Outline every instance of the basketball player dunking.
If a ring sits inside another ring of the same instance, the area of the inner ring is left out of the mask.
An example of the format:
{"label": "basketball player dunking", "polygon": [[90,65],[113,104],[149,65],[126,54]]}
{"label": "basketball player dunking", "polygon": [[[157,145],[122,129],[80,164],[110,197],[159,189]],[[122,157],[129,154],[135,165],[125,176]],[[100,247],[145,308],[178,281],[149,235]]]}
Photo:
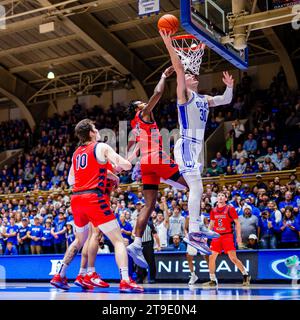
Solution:
{"label": "basketball player dunking", "polygon": [[[132,101],[129,107],[129,111],[136,113],[134,118],[130,123],[135,132],[136,138],[138,142],[141,155],[141,167],[143,190],[145,201],[145,205],[137,219],[136,228],[136,235],[133,243],[127,247],[128,254],[132,257],[135,263],[142,268],[147,268],[148,264],[143,256],[142,247],[142,236],[144,232],[150,216],[154,209],[157,198],[158,188],[161,178],[167,183],[178,189],[184,189],[188,186],[184,177],[180,174],[178,166],[162,149],[162,138],[152,112],[153,109],[163,94],[166,78],[170,76],[174,71],[171,66],[165,70],[148,103],[140,101]],[[206,234],[200,233],[198,228],[196,232],[197,236],[191,244],[205,254],[211,254],[210,248],[202,240],[201,235],[210,238],[216,236],[216,233],[206,230]],[[200,202],[197,211],[199,214],[200,206]]]}
{"label": "basketball player dunking", "polygon": [[189,187],[189,192],[188,207],[190,219],[188,237],[184,237],[184,241],[193,246],[200,227],[200,232],[207,232],[207,227],[199,222],[200,210],[200,205],[203,191],[203,187],[201,175],[203,164],[198,162],[200,155],[203,155],[204,143],[204,133],[210,107],[225,105],[231,102],[232,98],[233,86],[234,80],[227,72],[223,72],[223,81],[227,87],[223,95],[215,96],[202,95],[198,93],[198,88],[199,82],[196,75],[184,70],[184,67],[172,44],[171,35],[160,29],[160,34],[165,44],[168,51],[177,76],[177,102],[180,131],[181,136],[176,143],[174,150],[175,161],[179,165],[180,171],[185,179]]}

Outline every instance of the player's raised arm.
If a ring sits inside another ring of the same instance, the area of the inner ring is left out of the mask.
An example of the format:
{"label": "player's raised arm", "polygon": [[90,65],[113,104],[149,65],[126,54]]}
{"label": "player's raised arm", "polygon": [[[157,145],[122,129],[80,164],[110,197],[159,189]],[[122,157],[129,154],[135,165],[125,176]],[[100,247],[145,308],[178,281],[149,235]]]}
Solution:
{"label": "player's raised arm", "polygon": [[145,108],[143,110],[143,115],[149,115],[160,99],[162,97],[165,87],[166,78],[168,78],[174,71],[174,70],[173,66],[170,66],[163,72],[160,80],[156,86],[154,90],[154,92]]}
{"label": "player's raised arm", "polygon": [[177,75],[177,99],[179,104],[183,104],[187,102],[188,101],[187,88],[186,89],[185,75],[184,68],[179,57],[178,56],[174,48],[173,47],[172,42],[171,35],[162,30],[159,30],[160,34],[165,44],[170,56],[172,63],[172,64]]}
{"label": "player's raised arm", "polygon": [[232,100],[233,94],[233,90],[234,80],[230,74],[226,71],[227,72],[223,72],[223,79],[222,79],[224,83],[227,86],[225,92],[221,95],[216,96],[212,97],[213,96],[207,96],[208,103],[210,107],[213,107],[221,105],[225,105],[229,104]]}
{"label": "player's raised arm", "polygon": [[102,143],[98,143],[97,147],[96,148],[96,156],[97,160],[99,163],[103,163],[107,162],[107,160],[113,164],[114,165],[120,167],[124,170],[130,170],[132,167],[131,163],[127,160],[116,153],[108,144]]}

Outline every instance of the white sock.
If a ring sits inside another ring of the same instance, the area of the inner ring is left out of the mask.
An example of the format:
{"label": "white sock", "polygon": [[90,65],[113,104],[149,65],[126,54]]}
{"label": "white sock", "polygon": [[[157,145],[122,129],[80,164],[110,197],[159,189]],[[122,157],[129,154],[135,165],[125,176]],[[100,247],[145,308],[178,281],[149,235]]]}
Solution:
{"label": "white sock", "polygon": [[248,273],[246,269],[243,269],[245,270],[241,273],[244,275],[248,275]]}
{"label": "white sock", "polygon": [[194,232],[200,232],[200,220],[199,222],[200,217],[200,213],[201,201],[203,190],[203,186],[202,181],[200,176],[194,175],[183,174],[184,177],[188,185],[189,189],[188,209],[189,213],[190,220],[189,223],[189,233]]}
{"label": "white sock", "polygon": [[83,276],[86,275],[87,271],[87,269],[85,268],[81,268],[80,267],[79,274]]}
{"label": "white sock", "polygon": [[210,275],[210,280],[213,281],[217,281],[215,274],[210,274],[209,277]]}
{"label": "white sock", "polygon": [[138,237],[135,237],[134,241],[134,245],[138,247],[142,247],[142,238]]}
{"label": "white sock", "polygon": [[195,272],[191,272],[191,276],[195,276]]}
{"label": "white sock", "polygon": [[95,267],[88,267],[87,270],[87,272],[89,275],[95,272]]}
{"label": "white sock", "polygon": [[121,267],[120,269],[121,279],[127,281],[129,281],[128,268],[129,267]]}
{"label": "white sock", "polygon": [[68,265],[64,263],[62,263],[59,271],[58,272],[63,279],[66,275],[66,271],[69,265]]}

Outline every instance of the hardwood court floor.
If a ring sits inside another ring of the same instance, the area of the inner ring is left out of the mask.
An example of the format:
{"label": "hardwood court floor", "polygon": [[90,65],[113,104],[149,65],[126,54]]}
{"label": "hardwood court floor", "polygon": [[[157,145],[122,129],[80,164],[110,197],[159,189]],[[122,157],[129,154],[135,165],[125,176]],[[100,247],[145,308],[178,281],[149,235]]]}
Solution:
{"label": "hardwood court floor", "polygon": [[144,284],[145,292],[136,294],[128,293],[120,293],[118,289],[118,283],[111,284],[110,288],[97,288],[92,291],[83,291],[79,288],[71,284],[70,291],[64,291],[54,288],[49,283],[22,283],[11,283],[1,284],[0,289],[0,300],[300,300],[300,285],[293,286],[290,284],[252,284],[248,287],[243,287],[239,284],[219,284],[218,289],[203,289],[200,283],[190,287],[186,284],[179,283],[157,284]]}

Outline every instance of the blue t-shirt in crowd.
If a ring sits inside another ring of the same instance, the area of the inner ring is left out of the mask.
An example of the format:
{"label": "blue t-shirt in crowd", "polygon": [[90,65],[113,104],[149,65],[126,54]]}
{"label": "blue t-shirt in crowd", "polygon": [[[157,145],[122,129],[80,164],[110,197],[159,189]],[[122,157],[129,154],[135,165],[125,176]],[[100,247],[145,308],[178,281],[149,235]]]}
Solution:
{"label": "blue t-shirt in crowd", "polygon": [[[36,226],[34,225],[30,227],[30,236],[35,237],[41,238],[43,235],[43,227],[41,226]],[[42,245],[42,241],[40,240],[36,241],[32,239],[31,240],[31,245],[34,246],[38,246]]]}
{"label": "blue t-shirt in crowd", "polygon": [[18,255],[18,252],[15,246],[12,246],[11,250],[8,250],[8,248],[6,248],[4,255]]}
{"label": "blue t-shirt in crowd", "polygon": [[[260,236],[273,235],[274,235],[275,232],[277,227],[275,221],[272,219],[264,219],[261,217],[259,217],[258,226],[261,230],[260,234],[262,235]],[[268,228],[268,222],[269,220],[272,224],[273,228]]]}
{"label": "blue t-shirt in crowd", "polygon": [[[124,225],[122,224],[121,223],[119,219],[118,220],[119,224],[121,229],[125,229],[123,230],[132,232],[133,229],[131,224],[130,223],[125,221]],[[132,241],[132,240],[131,236],[130,236],[126,234],[122,233],[122,236],[130,241],[128,242],[131,243]]]}
{"label": "blue t-shirt in crowd", "polygon": [[[9,234],[16,233],[14,232],[18,233],[19,229],[17,225],[13,225],[15,226],[8,226],[6,230],[6,233]],[[7,239],[7,242],[9,242],[13,244],[14,245],[18,245],[17,234],[16,236],[10,237]]]}
{"label": "blue t-shirt in crowd", "polygon": [[184,243],[180,242],[178,246],[173,245],[175,244],[170,245],[168,249],[170,249],[170,251],[186,251],[186,245],[185,247]]}
{"label": "blue t-shirt in crowd", "polygon": [[[62,231],[66,224],[65,220],[61,221],[57,221],[59,222],[55,223],[54,228],[54,232],[58,232]],[[55,244],[61,243],[66,240],[66,236],[64,232],[63,234],[58,235],[58,238],[53,240]]]}
{"label": "blue t-shirt in crowd", "polygon": [[68,245],[72,245],[71,244],[75,239],[75,235],[72,231],[72,233],[66,233],[66,237],[67,239]]}
{"label": "blue t-shirt in crowd", "polygon": [[51,228],[43,228],[42,237],[46,239],[47,240],[42,241],[42,246],[45,247],[51,247],[53,243],[53,235],[51,233]]}
{"label": "blue t-shirt in crowd", "polygon": [[129,192],[127,196],[128,197],[128,201],[133,201],[134,204],[136,204],[138,200],[138,198],[136,194],[132,192]]}
{"label": "blue t-shirt in crowd", "polygon": [[300,208],[300,196],[298,195],[294,197],[294,201],[296,204],[296,206]]}
{"label": "blue t-shirt in crowd", "polygon": [[[19,226],[19,237],[22,238],[25,236],[26,236],[27,232],[31,229],[30,228],[29,226],[23,227],[25,226],[21,226],[20,228]],[[30,238],[29,240],[27,237],[24,241],[23,239],[23,244],[28,243],[29,243]]]}
{"label": "blue t-shirt in crowd", "polygon": [[289,202],[283,201],[279,203],[279,210],[281,210],[281,209],[286,207],[287,206],[292,206],[293,208],[297,208],[297,206],[296,202],[292,201]]}
{"label": "blue t-shirt in crowd", "polygon": [[[288,227],[287,227],[282,231],[281,232],[281,241],[282,243],[293,242],[291,243],[298,242],[299,240],[299,238],[298,229],[295,221],[287,220],[286,224],[287,223],[296,228],[297,229],[293,230]],[[281,228],[283,226],[283,222],[281,221],[279,224],[279,228]]]}

